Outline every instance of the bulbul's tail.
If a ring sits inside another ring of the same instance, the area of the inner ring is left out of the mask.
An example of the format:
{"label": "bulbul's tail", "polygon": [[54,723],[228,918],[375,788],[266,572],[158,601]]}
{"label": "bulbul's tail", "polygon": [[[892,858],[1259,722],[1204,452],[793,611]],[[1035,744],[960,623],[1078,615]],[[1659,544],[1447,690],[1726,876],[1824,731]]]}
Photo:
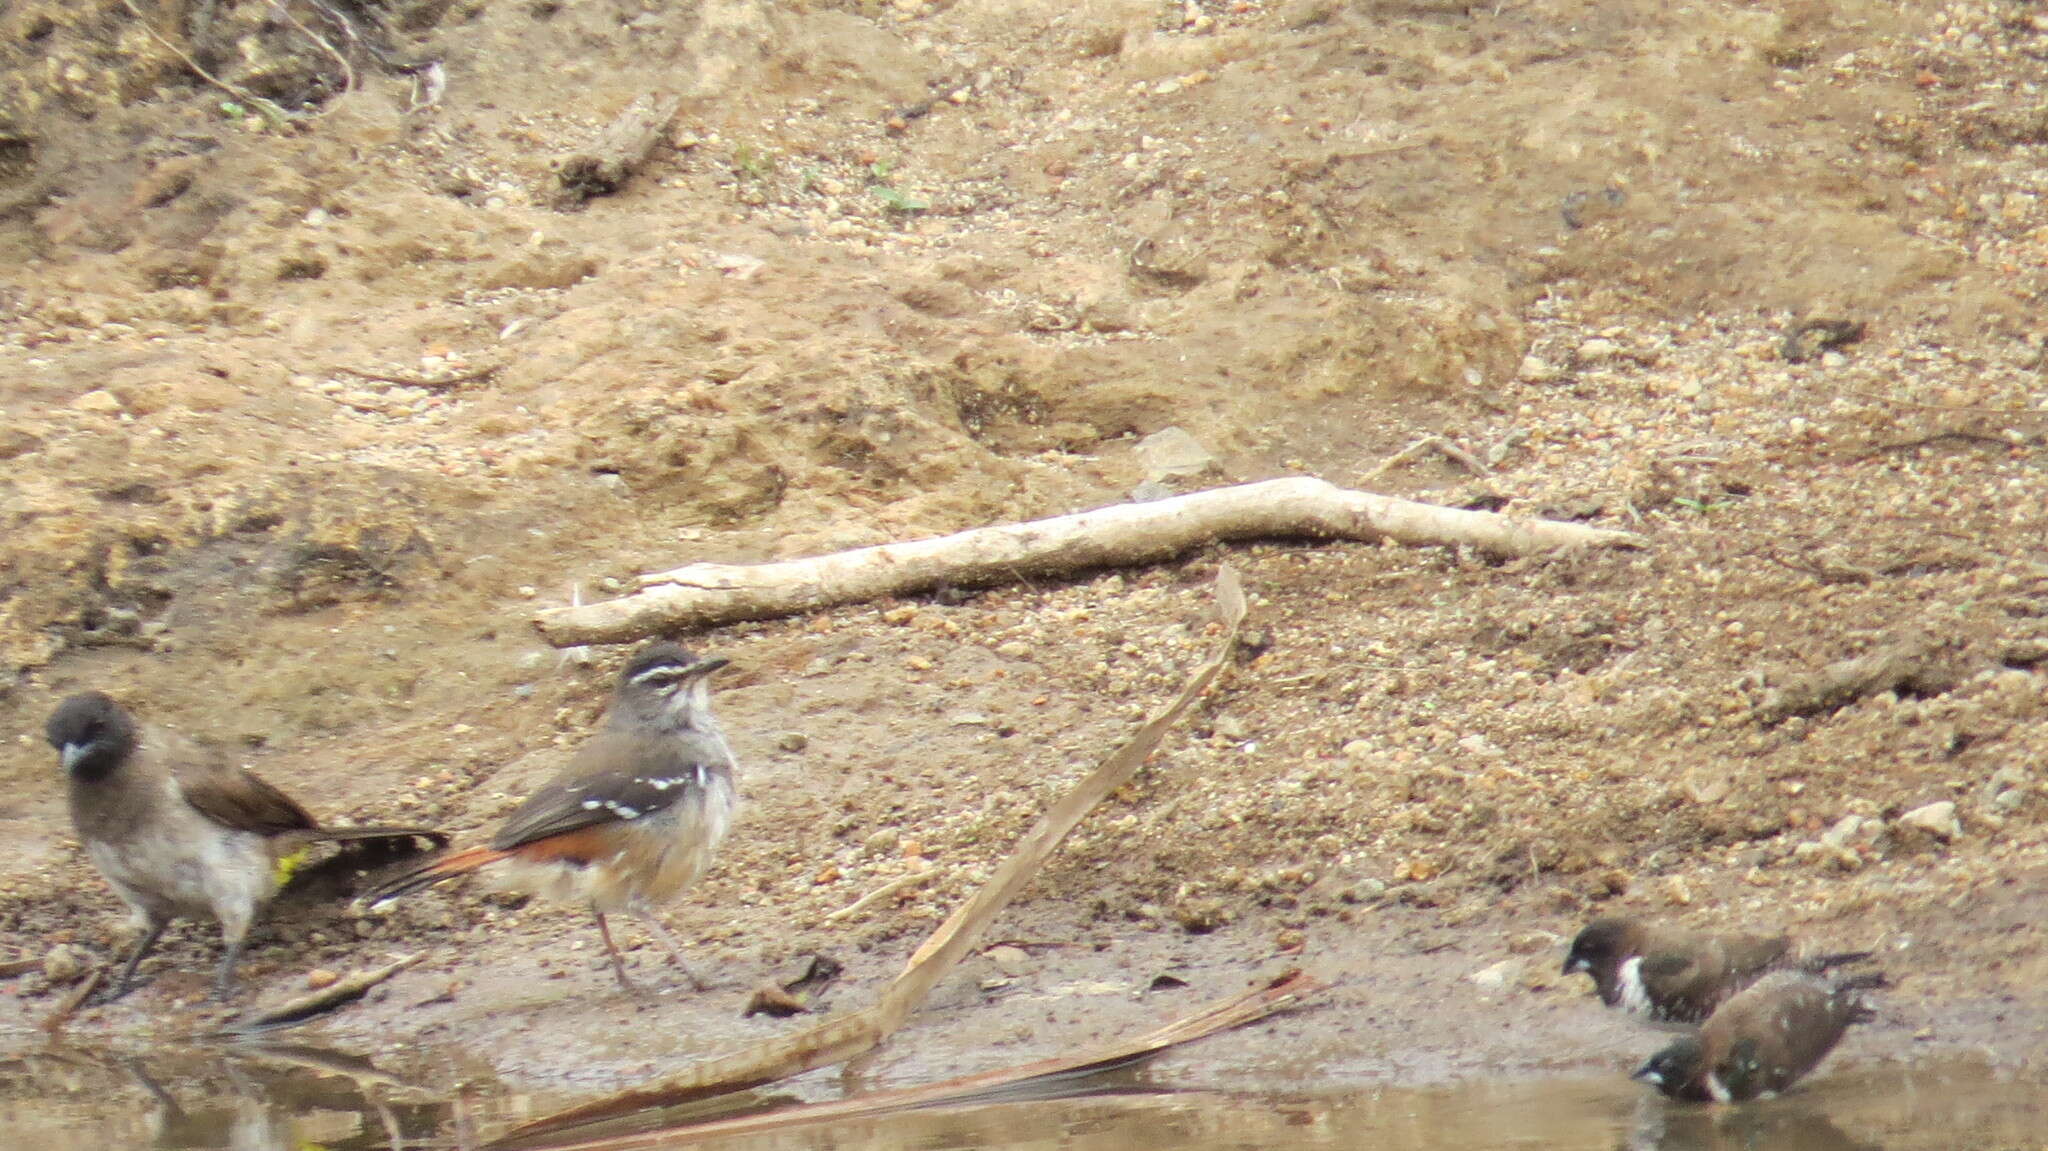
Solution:
{"label": "bulbul's tail", "polygon": [[[280,890],[288,888],[294,896],[317,899],[345,898],[353,892],[365,876],[414,857],[444,848],[451,838],[445,833],[421,827],[380,825],[376,826],[322,828],[293,833],[288,837],[290,849],[276,859],[275,883]],[[333,850],[320,853],[313,844],[333,844]]]}
{"label": "bulbul's tail", "polygon": [[307,835],[310,840],[323,842],[350,843],[370,841],[423,839],[429,841],[433,848],[438,849],[446,846],[452,837],[446,833],[422,827],[387,825],[355,827],[323,827]]}
{"label": "bulbul's tail", "polygon": [[510,856],[510,852],[478,846],[434,858],[380,882],[359,897],[359,902],[371,907],[459,876],[468,874]]}

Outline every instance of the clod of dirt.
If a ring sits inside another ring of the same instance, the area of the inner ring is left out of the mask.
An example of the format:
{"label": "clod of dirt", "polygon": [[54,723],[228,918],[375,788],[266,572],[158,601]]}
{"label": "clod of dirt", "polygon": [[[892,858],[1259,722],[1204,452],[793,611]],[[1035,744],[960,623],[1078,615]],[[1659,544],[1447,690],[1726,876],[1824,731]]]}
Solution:
{"label": "clod of dirt", "polygon": [[557,162],[558,205],[566,209],[581,208],[591,199],[620,191],[635,172],[645,165],[656,146],[662,141],[683,101],[678,96],[649,93],[633,100],[598,136],[586,149]]}
{"label": "clod of dirt", "polygon": [[1862,339],[1867,328],[1863,321],[1815,318],[1804,320],[1792,326],[1785,336],[1781,351],[1782,358],[1791,363],[1803,363],[1816,358],[1826,352]]}
{"label": "clod of dirt", "polygon": [[745,1017],[763,1014],[779,1018],[808,1013],[810,1009],[802,999],[774,983],[765,983],[756,988],[741,1015]]}
{"label": "clod of dirt", "polygon": [[803,973],[788,982],[765,982],[753,992],[742,1015],[747,1018],[760,1013],[780,1018],[810,1011],[820,996],[843,973],[843,965],[837,960],[822,954],[814,954],[809,960]]}
{"label": "clod of dirt", "polygon": [[1860,657],[1834,663],[1769,691],[1755,709],[1758,721],[1770,726],[1795,716],[1810,716],[1833,711],[1854,701],[1881,692],[1899,690],[1922,696],[1939,695],[1954,688],[1957,677],[1953,671],[1934,662],[1940,646],[1928,640],[1910,640],[1896,643]]}
{"label": "clod of dirt", "polygon": [[1172,907],[1171,914],[1174,920],[1182,929],[1190,934],[1206,934],[1214,931],[1228,923],[1232,918],[1230,910],[1219,898],[1197,898],[1182,899]]}
{"label": "clod of dirt", "polygon": [[87,961],[77,949],[67,944],[58,944],[45,953],[41,963],[42,974],[49,984],[56,985],[68,984],[79,978],[87,968]]}

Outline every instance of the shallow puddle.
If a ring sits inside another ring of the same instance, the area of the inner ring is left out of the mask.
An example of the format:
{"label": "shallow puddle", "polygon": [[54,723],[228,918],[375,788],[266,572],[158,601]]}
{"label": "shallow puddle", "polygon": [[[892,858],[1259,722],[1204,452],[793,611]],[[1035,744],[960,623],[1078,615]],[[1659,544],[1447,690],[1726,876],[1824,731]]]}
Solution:
{"label": "shallow puddle", "polygon": [[[1160,1088],[1143,1070],[1102,1079],[1086,1097],[997,1102],[729,1137],[690,1145],[736,1149],[855,1148],[1100,1148],[1105,1149],[1372,1148],[1378,1151],[1560,1151],[1607,1147],[1623,1151],[1906,1151],[1967,1148],[1976,1151],[2048,1147],[2048,1081],[2032,1071],[1999,1071],[1978,1063],[1833,1066],[1786,1098],[1731,1109],[1667,1105],[1618,1075],[1425,1088],[1319,1090],[1280,1095]],[[474,1080],[454,1097],[420,1087],[367,1061],[310,1047],[275,1045],[137,1055],[51,1048],[0,1058],[0,1148],[69,1151],[153,1147],[283,1151],[461,1147],[572,1099],[516,1093]],[[625,1141],[639,1147],[681,1146],[683,1140],[654,1137]]]}

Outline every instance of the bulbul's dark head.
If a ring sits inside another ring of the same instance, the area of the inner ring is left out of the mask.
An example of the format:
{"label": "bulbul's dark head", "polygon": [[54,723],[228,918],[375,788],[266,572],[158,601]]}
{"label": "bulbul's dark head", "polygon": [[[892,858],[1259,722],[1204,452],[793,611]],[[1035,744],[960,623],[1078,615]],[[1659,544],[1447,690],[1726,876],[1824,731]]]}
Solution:
{"label": "bulbul's dark head", "polygon": [[1631,1077],[1635,1080],[1651,1084],[1667,1095],[1673,1095],[1700,1076],[1706,1070],[1704,1045],[1698,1036],[1688,1035],[1677,1039],[1650,1057]]}
{"label": "bulbul's dark head", "polygon": [[88,692],[71,696],[60,703],[46,722],[46,740],[59,752],[63,768],[78,778],[90,780],[103,778],[121,764],[137,745],[138,735],[134,720],[125,708],[111,697],[101,692]]}
{"label": "bulbul's dark head", "polygon": [[1580,972],[1591,974],[1605,986],[1604,972],[1610,974],[1617,969],[1623,960],[1636,952],[1640,942],[1641,924],[1636,920],[1624,917],[1604,917],[1591,922],[1574,938],[1563,964],[1562,973],[1567,975]]}
{"label": "bulbul's dark head", "polygon": [[704,727],[710,725],[708,676],[730,662],[720,657],[698,657],[679,644],[659,640],[640,649],[622,670],[616,690],[616,710],[633,719],[679,727]]}

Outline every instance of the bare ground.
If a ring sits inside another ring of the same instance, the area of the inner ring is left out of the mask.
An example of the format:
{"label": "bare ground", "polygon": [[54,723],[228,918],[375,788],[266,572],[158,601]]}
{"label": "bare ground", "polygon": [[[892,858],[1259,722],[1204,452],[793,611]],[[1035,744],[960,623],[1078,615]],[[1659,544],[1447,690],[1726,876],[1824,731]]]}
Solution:
{"label": "bare ground", "polygon": [[[746,768],[747,812],[718,871],[671,915],[718,972],[711,995],[621,998],[578,914],[445,892],[381,918],[281,913],[246,970],[268,988],[427,945],[436,957],[327,1028],[337,1043],[474,1051],[506,1078],[575,1089],[621,1084],[788,1025],[736,1018],[746,990],[815,949],[849,962],[833,1004],[863,1003],[1044,806],[1200,658],[1209,575],[1227,557],[1255,595],[1255,649],[1135,786],[1093,816],[997,933],[1027,943],[1028,963],[975,959],[876,1074],[959,1071],[1137,1026],[1295,961],[1343,979],[1329,1008],[1205,1044],[1191,1068],[1413,1080],[1626,1064],[1654,1042],[1601,1015],[1554,975],[1558,942],[1588,915],[1617,908],[1882,948],[1900,986],[1851,1055],[1982,1049],[2029,1061],[2044,1035],[2038,920],[2048,723],[2048,511],[2040,293],[2048,278],[2042,17],[2021,3],[1028,3],[882,5],[400,5],[346,75],[267,5],[217,5],[223,26],[160,25],[225,80],[296,115],[276,122],[196,80],[118,4],[11,6],[0,237],[11,266],[0,355],[0,658],[7,659],[0,929],[21,953],[118,945],[117,909],[69,839],[40,720],[57,697],[91,685],[231,749],[328,818],[427,820],[476,838],[559,763],[596,715],[616,653],[566,664],[533,637],[531,611],[690,560],[782,557],[1113,502],[1145,478],[1135,439],[1178,423],[1219,457],[1217,480],[1303,471],[1441,502],[1584,520],[1646,533],[1649,550],[1531,561],[1284,540],[1060,584],[879,604],[689,637],[735,660],[719,702]],[[645,91],[686,97],[669,138],[624,192],[563,211],[552,166]],[[215,947],[198,929],[167,946],[151,987],[74,1024],[81,1037],[179,1029]],[[1891,683],[1784,717],[1783,692],[1830,663],[1898,646],[1909,654]],[[916,867],[938,876],[893,904],[831,928],[824,916]],[[8,984],[0,1025],[24,1031],[57,994],[35,974]],[[1435,453],[1380,464],[1431,433],[1469,450],[1485,475]],[[1899,817],[1944,801],[1960,821],[1945,839]],[[434,104],[401,68],[433,59],[448,81]],[[1813,320],[1862,323],[1861,339],[1828,348]]]}

